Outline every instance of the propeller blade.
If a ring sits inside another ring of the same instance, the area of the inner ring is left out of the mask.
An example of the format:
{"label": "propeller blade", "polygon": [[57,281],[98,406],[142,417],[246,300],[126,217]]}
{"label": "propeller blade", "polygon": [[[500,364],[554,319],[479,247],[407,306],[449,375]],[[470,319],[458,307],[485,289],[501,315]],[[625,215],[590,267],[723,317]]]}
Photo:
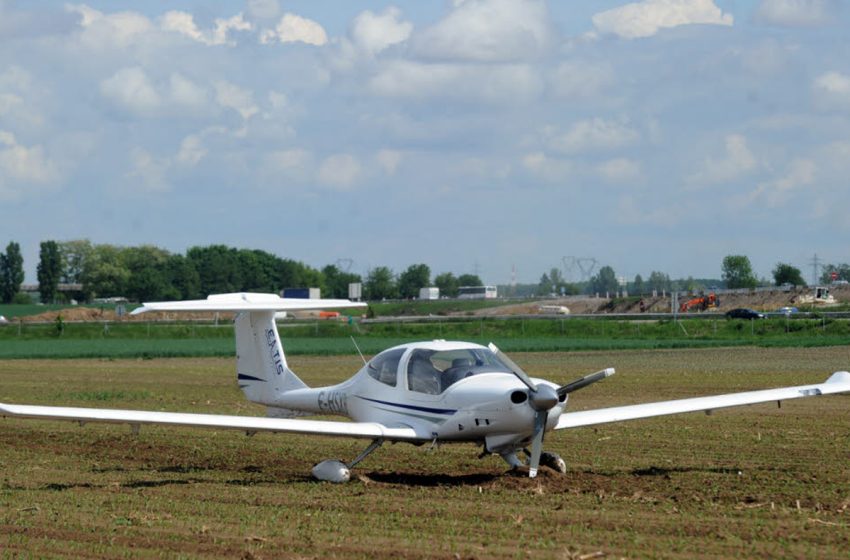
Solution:
{"label": "propeller blade", "polygon": [[537,386],[533,383],[528,375],[515,363],[492,343],[490,343],[489,348],[493,353],[497,355],[500,360],[511,369],[514,374],[533,392],[537,393]]}
{"label": "propeller blade", "polygon": [[615,373],[614,368],[606,368],[606,369],[590,374],[558,388],[557,393],[559,397],[561,397],[572,392],[585,387],[591,384],[611,376]]}
{"label": "propeller blade", "polygon": [[548,411],[543,410],[536,413],[534,424],[534,432],[532,441],[531,454],[529,464],[529,477],[533,478],[537,476],[542,450],[542,446],[545,429],[545,425],[548,415]]}

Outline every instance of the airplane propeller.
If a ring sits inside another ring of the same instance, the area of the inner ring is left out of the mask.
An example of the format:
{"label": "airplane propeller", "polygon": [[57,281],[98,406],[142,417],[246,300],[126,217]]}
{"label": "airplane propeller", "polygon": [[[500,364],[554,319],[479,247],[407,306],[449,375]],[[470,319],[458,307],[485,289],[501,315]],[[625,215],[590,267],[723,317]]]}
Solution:
{"label": "airplane propeller", "polygon": [[529,405],[535,412],[531,450],[529,461],[529,476],[532,478],[536,476],[539,466],[546,423],[549,411],[556,406],[561,399],[568,394],[610,376],[616,372],[612,367],[590,374],[558,388],[557,390],[546,384],[535,384],[528,375],[519,366],[492,343],[488,347],[529,389],[528,398]]}

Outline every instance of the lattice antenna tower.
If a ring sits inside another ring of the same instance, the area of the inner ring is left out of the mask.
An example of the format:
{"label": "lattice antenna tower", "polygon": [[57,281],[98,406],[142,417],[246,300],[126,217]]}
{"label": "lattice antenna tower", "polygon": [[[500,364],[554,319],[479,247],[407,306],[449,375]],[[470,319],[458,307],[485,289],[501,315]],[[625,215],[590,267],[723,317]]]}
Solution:
{"label": "lattice antenna tower", "polygon": [[816,253],[813,257],[809,264],[812,266],[812,285],[819,285],[819,276],[818,271],[822,264],[821,260]]}
{"label": "lattice antenna tower", "polygon": [[350,258],[338,258],[335,264],[338,269],[345,273],[349,273],[354,263],[354,260]]}
{"label": "lattice antenna tower", "polygon": [[589,281],[593,274],[598,264],[597,258],[589,257],[566,256],[562,258],[562,263],[565,280],[569,282],[573,282],[573,275],[576,270],[579,272],[581,282]]}

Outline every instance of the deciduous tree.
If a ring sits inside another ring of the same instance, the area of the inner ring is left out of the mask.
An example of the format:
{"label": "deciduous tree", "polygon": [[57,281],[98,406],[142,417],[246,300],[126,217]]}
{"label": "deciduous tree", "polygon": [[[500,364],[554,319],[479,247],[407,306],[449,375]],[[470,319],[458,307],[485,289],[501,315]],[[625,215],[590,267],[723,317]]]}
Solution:
{"label": "deciduous tree", "polygon": [[51,240],[40,243],[40,260],[37,266],[37,277],[39,286],[39,290],[42,302],[51,303],[57,300],[59,281],[63,274],[63,267],[62,256],[56,241]]}
{"label": "deciduous tree", "polygon": [[780,286],[783,284],[792,284],[796,286],[806,286],[806,284],[799,269],[789,264],[783,263],[777,263],[772,272],[774,280],[776,286]]}
{"label": "deciduous tree", "polygon": [[392,272],[388,267],[381,266],[370,270],[364,284],[365,298],[369,300],[373,300],[391,299],[397,297],[398,291]]}
{"label": "deciduous tree", "polygon": [[749,258],[744,255],[728,255],[723,259],[722,266],[722,277],[728,289],[753,288],[759,283],[753,273]]}
{"label": "deciduous tree", "polygon": [[434,285],[439,288],[441,296],[452,298],[457,297],[460,284],[458,279],[452,272],[446,272],[437,275],[434,279]]}
{"label": "deciduous tree", "polygon": [[600,269],[598,274],[592,277],[590,281],[590,288],[592,293],[616,292],[619,288],[619,284],[615,272],[611,266],[605,266]]}
{"label": "deciduous tree", "polygon": [[23,262],[19,244],[13,241],[7,245],[5,254],[0,254],[0,300],[4,303],[11,303],[16,295],[19,291],[24,279]]}
{"label": "deciduous tree", "polygon": [[458,277],[459,286],[466,287],[483,286],[484,284],[480,277],[474,274],[463,274]]}
{"label": "deciduous tree", "polygon": [[419,290],[423,287],[428,287],[430,283],[430,268],[425,264],[415,264],[410,266],[399,276],[398,283],[398,289],[401,298],[413,298],[418,296]]}
{"label": "deciduous tree", "polygon": [[362,278],[358,274],[342,271],[335,265],[327,265],[321,271],[324,277],[325,289],[323,292],[323,297],[336,298],[348,298],[348,288],[350,283],[362,283]]}

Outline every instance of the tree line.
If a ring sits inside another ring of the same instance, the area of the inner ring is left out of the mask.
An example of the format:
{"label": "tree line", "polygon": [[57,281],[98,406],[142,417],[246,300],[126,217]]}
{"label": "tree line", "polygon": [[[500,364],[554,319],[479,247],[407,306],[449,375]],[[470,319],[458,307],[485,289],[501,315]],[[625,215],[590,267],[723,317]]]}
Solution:
{"label": "tree line", "polygon": [[[623,292],[634,295],[680,291],[696,292],[707,291],[718,288],[737,289],[769,285],[780,286],[786,284],[801,286],[807,285],[799,269],[787,263],[777,263],[772,272],[772,280],[756,278],[749,258],[744,255],[727,255],[721,263],[721,277],[716,279],[688,277],[674,280],[666,273],[659,271],[652,271],[646,279],[639,273],[633,279],[624,281],[618,278],[613,268],[605,265],[587,281],[577,282],[570,282],[565,279],[560,269],[555,267],[544,273],[537,284],[524,284],[512,286],[500,286],[500,292],[519,297],[541,297],[554,295],[603,294],[613,294]],[[826,265],[820,281],[826,284],[832,282],[831,275],[834,271],[840,279],[850,280],[850,265]]]}
{"label": "tree line", "polygon": [[[39,290],[42,302],[57,302],[67,300],[90,301],[96,298],[124,297],[132,301],[160,301],[203,298],[210,294],[245,291],[279,293],[285,288],[319,287],[324,298],[347,298],[349,283],[362,283],[362,299],[375,300],[417,298],[422,287],[437,286],[442,297],[457,297],[460,286],[482,286],[483,282],[478,275],[444,272],[432,277],[429,266],[422,263],[414,264],[398,274],[383,265],[369,270],[365,278],[330,264],[320,269],[261,250],[236,248],[223,245],[195,246],[180,255],[152,245],[128,246],[93,244],[88,240],[54,241],[41,242],[37,272]],[[520,297],[628,292],[635,295],[676,290],[703,291],[722,286],[729,289],[750,288],[769,283],[756,277],[746,255],[727,255],[721,263],[721,279],[671,279],[669,274],[653,270],[646,279],[639,274],[623,285],[612,267],[604,266],[587,281],[576,283],[566,281],[560,269],[555,267],[544,273],[537,284],[503,286],[501,293]],[[28,296],[19,292],[24,279],[23,260],[19,244],[12,240],[0,256],[0,302],[29,302]],[[792,265],[780,262],[772,269],[773,284],[805,286],[801,271]],[[819,281],[827,284],[836,279],[850,282],[850,264],[827,264]],[[72,292],[58,292],[59,283],[79,285],[79,289]]]}
{"label": "tree line", "polygon": [[[131,301],[161,301],[203,298],[210,294],[246,291],[255,292],[279,293],[286,288],[318,287],[325,298],[348,298],[350,283],[361,283],[364,299],[373,300],[417,297],[421,287],[436,285],[441,288],[441,293],[450,297],[456,296],[461,285],[483,285],[476,275],[455,275],[449,272],[437,275],[432,284],[430,268],[424,264],[414,264],[397,275],[389,267],[380,267],[370,270],[366,278],[343,270],[333,264],[317,269],[298,261],[283,258],[262,250],[236,248],[223,245],[198,246],[188,249],[185,254],[176,254],[152,245],[122,246],[107,244],[93,244],[88,240],[56,241],[41,242],[36,276],[42,302],[59,302],[69,299],[88,302],[96,298],[124,297]],[[24,279],[23,260],[18,242],[10,242],[5,253],[0,254],[0,295],[3,303],[29,302],[28,296],[19,292]],[[80,286],[77,290],[59,292],[59,284]]]}

